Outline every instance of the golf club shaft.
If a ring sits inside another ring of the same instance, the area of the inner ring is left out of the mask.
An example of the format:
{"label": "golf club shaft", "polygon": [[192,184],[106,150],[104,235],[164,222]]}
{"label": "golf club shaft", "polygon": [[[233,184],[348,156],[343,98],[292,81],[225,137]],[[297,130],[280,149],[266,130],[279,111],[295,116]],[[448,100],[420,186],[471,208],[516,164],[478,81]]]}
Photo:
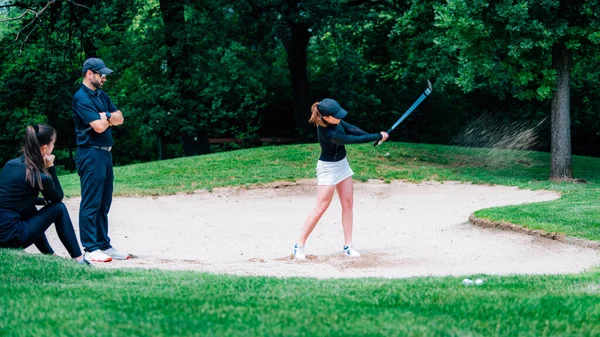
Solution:
{"label": "golf club shaft", "polygon": [[387,132],[389,133],[393,131],[409,114],[413,112],[416,107],[427,97],[430,93],[429,89],[426,89],[425,91],[413,104],[400,118]]}
{"label": "golf club shaft", "polygon": [[[388,134],[392,132],[406,117],[412,113],[416,108],[432,91],[432,87],[430,82],[428,80],[428,86],[425,90],[421,95],[413,104],[398,120],[387,132]],[[381,144],[381,141],[375,141],[374,146]]]}

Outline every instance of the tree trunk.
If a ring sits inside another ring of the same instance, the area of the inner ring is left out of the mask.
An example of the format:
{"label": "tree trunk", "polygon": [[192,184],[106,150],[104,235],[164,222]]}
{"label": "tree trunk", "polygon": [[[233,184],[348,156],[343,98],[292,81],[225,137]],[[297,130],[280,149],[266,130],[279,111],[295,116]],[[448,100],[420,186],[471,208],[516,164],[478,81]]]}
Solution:
{"label": "tree trunk", "polygon": [[311,105],[309,94],[309,88],[307,68],[307,50],[308,44],[311,34],[305,25],[295,24],[291,26],[291,41],[290,41],[287,60],[290,71],[294,112],[297,127],[302,137],[310,130],[309,120],[311,115],[310,109]]}
{"label": "tree trunk", "polygon": [[[292,100],[297,130],[299,131],[301,138],[306,138],[310,131],[310,126],[308,122],[310,118],[310,108],[312,103],[309,96],[309,88],[307,68],[307,48],[311,33],[306,25],[297,23],[285,18],[280,21],[280,25],[276,29],[279,37],[286,51],[288,67],[290,72],[292,92]],[[290,16],[291,14],[286,12],[285,15]],[[293,4],[291,8],[297,8]]]}
{"label": "tree trunk", "polygon": [[561,43],[553,44],[552,55],[553,66],[557,73],[557,83],[556,92],[553,98],[551,108],[551,167],[550,180],[561,180],[572,179],[571,150],[570,117],[570,70],[572,58],[571,52]]}
{"label": "tree trunk", "polygon": [[[165,102],[163,108],[168,111],[172,110],[180,112],[175,114],[173,118],[192,118],[196,120],[199,112],[195,110],[197,98],[195,92],[189,89],[189,83],[191,80],[191,66],[190,47],[185,38],[186,26],[184,12],[184,6],[185,0],[160,0],[160,7],[163,21],[165,44],[167,47],[167,78],[170,82],[175,84],[178,96],[177,102]],[[195,154],[201,154],[210,152],[210,146],[207,135],[203,128],[196,127],[196,130],[191,134],[179,134],[185,139],[200,134],[200,145],[194,148],[203,150]]]}
{"label": "tree trunk", "polygon": [[161,160],[165,159],[165,156],[163,146],[163,137],[160,135],[157,136],[158,154],[158,159]]}
{"label": "tree trunk", "polygon": [[[84,15],[83,9],[76,8],[76,6],[72,3],[70,3],[71,11],[71,17],[75,22],[79,31],[81,46],[83,50],[85,56],[84,60],[93,57],[98,57],[97,52],[98,48],[94,45],[93,40],[89,35],[94,34],[94,31],[90,29],[90,27],[84,25],[80,17]],[[89,7],[93,7],[95,5],[95,1],[89,1],[85,4]],[[88,14],[89,12],[85,13]]]}
{"label": "tree trunk", "polygon": [[163,21],[165,44],[167,48],[167,75],[170,80],[174,80],[182,69],[180,63],[184,63],[188,60],[184,60],[175,56],[178,47],[183,48],[180,45],[182,41],[181,36],[185,28],[183,0],[160,0],[160,7]]}
{"label": "tree trunk", "polygon": [[50,13],[51,11],[50,18],[50,29],[51,31],[55,31],[56,26],[58,22],[60,22],[62,10],[62,2],[60,1],[56,1],[50,8]]}

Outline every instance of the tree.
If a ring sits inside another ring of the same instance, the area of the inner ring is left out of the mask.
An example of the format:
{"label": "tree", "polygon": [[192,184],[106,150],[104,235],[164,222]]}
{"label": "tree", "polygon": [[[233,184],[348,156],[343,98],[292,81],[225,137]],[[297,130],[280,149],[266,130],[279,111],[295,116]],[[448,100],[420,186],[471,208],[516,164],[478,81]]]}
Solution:
{"label": "tree", "polygon": [[572,61],[575,58],[584,62],[595,60],[599,52],[600,34],[600,17],[596,16],[597,1],[542,0],[528,1],[477,1],[449,0],[445,3],[435,5],[436,25],[445,31],[435,42],[443,47],[447,57],[458,59],[458,69],[455,81],[466,93],[484,87],[495,91],[497,95],[525,100],[551,101],[551,154],[552,158],[550,180],[572,180],[570,126],[570,93]]}
{"label": "tree", "polygon": [[285,48],[291,83],[292,97],[296,126],[301,136],[306,137],[311,130],[308,121],[310,117],[310,108],[313,101],[310,94],[307,51],[310,39],[314,34],[327,25],[327,22],[341,13],[343,1],[295,0],[241,0],[237,4],[241,10],[262,20],[267,20],[273,28],[279,40]]}
{"label": "tree", "polygon": [[[0,17],[5,29],[1,40],[3,54],[0,60],[0,81],[9,85],[0,89],[0,118],[8,117],[4,133],[0,138],[9,139],[19,139],[26,125],[33,123],[48,123],[58,130],[57,151],[58,162],[64,163],[68,168],[72,168],[72,151],[74,147],[74,130],[71,105],[72,94],[77,90],[81,77],[81,66],[86,58],[97,56],[101,40],[115,41],[108,36],[120,35],[124,26],[128,26],[128,20],[130,1],[121,0],[101,1],[86,0],[85,5],[77,1],[52,0],[45,3],[34,1],[5,1],[0,10],[4,12],[5,18]],[[122,149],[117,149],[114,153],[116,158],[120,157]]]}
{"label": "tree", "polygon": [[[190,46],[187,40],[188,30],[184,13],[186,0],[160,0],[160,8],[162,16],[164,33],[164,43],[166,50],[165,74],[167,82],[175,86],[175,95],[172,99],[163,101],[163,108],[170,113],[169,122],[177,125],[179,120],[184,117],[186,113],[193,118],[197,113],[193,103],[195,97],[193,88],[191,88],[191,74],[192,70],[190,50]],[[190,130],[180,129],[184,136],[196,134],[197,130]],[[199,140],[205,144],[204,148],[209,148],[206,133]],[[159,137],[160,151],[159,158],[163,159],[162,146],[162,133]]]}
{"label": "tree", "polygon": [[[70,16],[60,15],[69,11],[71,7],[80,7],[76,2],[70,2],[70,6],[65,6],[59,1],[49,1],[44,4],[30,1],[7,1],[1,6],[5,16],[1,21],[6,30],[2,38],[2,54],[0,66],[0,82],[7,84],[0,91],[0,111],[2,111],[2,119],[7,118],[4,129],[0,138],[20,140],[26,125],[34,123],[48,123],[54,126],[61,137],[57,140],[59,147],[72,147],[72,118],[70,112],[70,99],[73,91],[72,87],[75,80],[72,69],[74,56],[72,42],[69,38],[72,34],[65,34],[65,30],[71,32],[71,26],[67,25]],[[66,159],[59,154],[60,161]]]}

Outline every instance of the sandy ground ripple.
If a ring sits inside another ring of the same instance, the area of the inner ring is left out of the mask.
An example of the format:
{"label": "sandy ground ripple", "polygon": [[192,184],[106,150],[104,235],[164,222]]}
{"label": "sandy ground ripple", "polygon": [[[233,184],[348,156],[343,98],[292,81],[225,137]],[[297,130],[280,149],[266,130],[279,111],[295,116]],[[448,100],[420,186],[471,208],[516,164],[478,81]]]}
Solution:
{"label": "sandy ground ripple", "polygon": [[[477,185],[449,182],[442,183],[430,182],[418,184],[399,182],[388,184],[375,181],[355,184],[354,245],[364,255],[358,258],[349,258],[341,255],[343,241],[340,203],[335,199],[309,239],[306,247],[307,261],[298,261],[291,259],[291,252],[305,218],[316,202],[315,180],[309,180],[296,183],[280,183],[252,189],[221,189],[211,192],[155,197],[119,197],[114,199],[110,215],[110,236],[115,247],[135,255],[132,260],[95,264],[103,268],[156,268],[174,270],[190,270],[241,275],[292,276],[324,278],[365,277],[400,277],[482,274],[542,274],[575,273],[600,264],[599,251],[523,234],[476,227],[467,222],[469,215],[479,209],[498,206],[554,200],[560,196],[552,192],[521,190],[514,187]],[[58,255],[68,256],[51,226],[48,237]],[[79,197],[66,200],[77,231]]]}

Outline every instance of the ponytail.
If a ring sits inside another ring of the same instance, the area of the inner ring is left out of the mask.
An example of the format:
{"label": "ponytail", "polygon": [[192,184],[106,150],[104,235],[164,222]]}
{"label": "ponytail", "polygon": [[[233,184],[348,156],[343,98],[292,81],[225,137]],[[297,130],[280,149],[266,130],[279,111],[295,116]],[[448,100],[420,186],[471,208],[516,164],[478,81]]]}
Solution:
{"label": "ponytail", "polygon": [[26,169],[26,181],[30,183],[32,187],[38,186],[40,190],[43,189],[41,175],[42,173],[49,174],[46,168],[43,156],[40,150],[41,146],[50,144],[54,139],[56,134],[53,128],[44,124],[35,124],[32,126],[27,126],[24,141],[23,147]]}
{"label": "ponytail", "polygon": [[309,123],[311,123],[315,125],[316,126],[326,127],[327,123],[323,120],[323,117],[320,112],[318,108],[318,104],[321,102],[316,102],[312,105],[311,110],[311,118],[309,119]]}

